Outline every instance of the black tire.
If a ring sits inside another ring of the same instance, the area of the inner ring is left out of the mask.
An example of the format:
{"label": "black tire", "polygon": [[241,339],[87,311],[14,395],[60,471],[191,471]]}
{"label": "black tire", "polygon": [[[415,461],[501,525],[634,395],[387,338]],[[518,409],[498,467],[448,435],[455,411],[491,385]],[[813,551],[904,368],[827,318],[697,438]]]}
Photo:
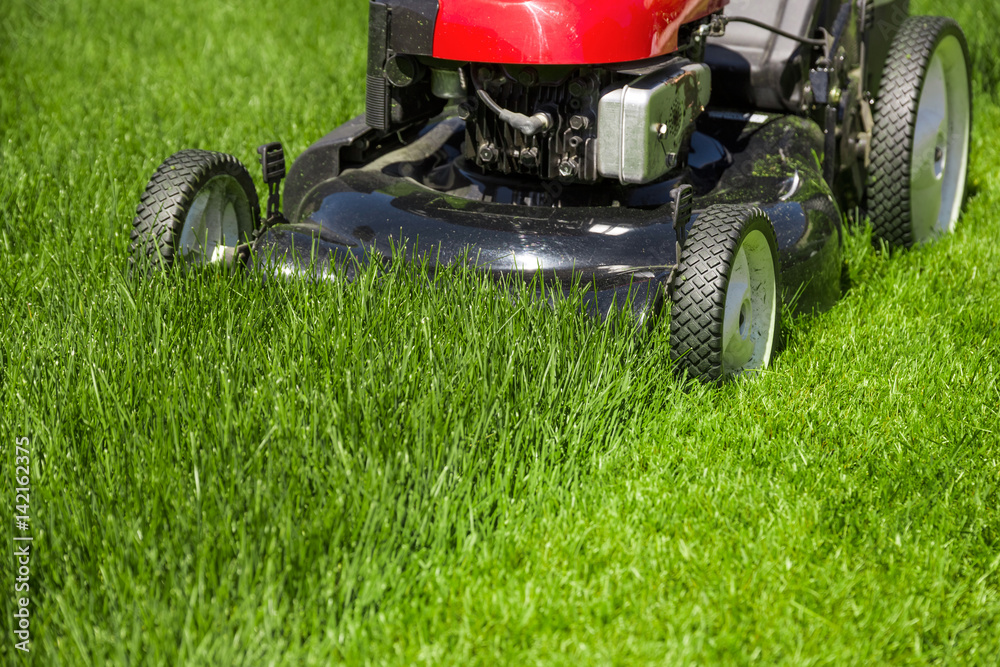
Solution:
{"label": "black tire", "polygon": [[[777,347],[781,313],[779,281],[780,273],[776,236],[770,220],[761,210],[737,206],[715,206],[702,213],[693,224],[677,270],[671,292],[671,355],[678,373],[708,383],[721,381],[745,372],[767,367]],[[730,307],[730,322],[726,321],[727,303]],[[746,359],[747,345],[752,355]],[[749,262],[745,271],[742,262]]]}
{"label": "black tire", "polygon": [[[953,230],[963,203],[968,166],[972,111],[971,69],[967,41],[960,27],[950,18],[920,16],[907,19],[895,37],[884,68],[879,96],[875,107],[868,189],[869,212],[876,241],[880,239],[891,247],[911,247]],[[939,105],[947,110],[946,119],[933,126]]]}
{"label": "black tire", "polygon": [[235,157],[221,153],[191,149],[176,153],[162,163],[149,181],[138,205],[131,235],[130,259],[133,269],[170,269],[182,260],[193,264],[227,263],[235,259],[237,246],[249,242],[259,223],[259,200],[252,180],[246,169]]}

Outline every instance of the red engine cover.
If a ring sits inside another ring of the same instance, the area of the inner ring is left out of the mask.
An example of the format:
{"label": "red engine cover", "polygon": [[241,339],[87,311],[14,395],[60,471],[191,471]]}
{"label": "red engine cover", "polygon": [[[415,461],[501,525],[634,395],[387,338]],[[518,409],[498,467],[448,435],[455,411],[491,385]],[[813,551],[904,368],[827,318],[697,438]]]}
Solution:
{"label": "red engine cover", "polygon": [[618,63],[635,61],[668,54],[677,49],[678,27],[722,9],[730,0],[440,0],[433,49],[433,57],[462,61],[516,64],[569,65]]}

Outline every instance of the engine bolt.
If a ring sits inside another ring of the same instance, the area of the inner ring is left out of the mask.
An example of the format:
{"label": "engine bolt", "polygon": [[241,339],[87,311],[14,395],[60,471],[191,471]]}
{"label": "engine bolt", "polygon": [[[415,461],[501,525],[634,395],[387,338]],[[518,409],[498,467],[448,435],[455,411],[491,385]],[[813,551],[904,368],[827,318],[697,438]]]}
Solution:
{"label": "engine bolt", "polygon": [[538,81],[538,73],[531,67],[523,69],[518,76],[518,82],[522,85],[527,87],[535,85]]}
{"label": "engine bolt", "polygon": [[480,146],[478,153],[478,156],[481,162],[488,164],[496,160],[498,156],[498,153],[495,146],[491,143],[485,143]]}
{"label": "engine bolt", "polygon": [[567,178],[575,175],[578,170],[578,164],[576,160],[572,158],[561,161],[558,168],[558,170],[560,175]]}
{"label": "engine bolt", "polygon": [[533,167],[537,164],[538,150],[537,148],[531,148],[520,151],[520,161],[523,166],[529,168]]}
{"label": "engine bolt", "polygon": [[591,79],[584,77],[580,77],[579,79],[575,79],[569,83],[569,94],[575,97],[585,97],[590,94],[594,87],[594,83]]}
{"label": "engine bolt", "polygon": [[463,120],[466,120],[472,116],[473,110],[469,104],[463,103],[458,106],[457,113],[458,117]]}
{"label": "engine bolt", "polygon": [[569,119],[569,124],[572,129],[578,131],[587,129],[590,124],[590,120],[588,117],[581,115],[574,115]]}

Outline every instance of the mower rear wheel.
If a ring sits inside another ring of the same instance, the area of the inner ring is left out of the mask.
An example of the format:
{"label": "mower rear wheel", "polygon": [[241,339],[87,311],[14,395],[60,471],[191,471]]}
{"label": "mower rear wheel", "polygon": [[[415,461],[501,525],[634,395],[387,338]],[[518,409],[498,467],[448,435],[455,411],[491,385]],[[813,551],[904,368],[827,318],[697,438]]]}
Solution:
{"label": "mower rear wheel", "polygon": [[235,259],[237,246],[249,242],[259,222],[259,201],[252,180],[244,166],[234,157],[226,154],[199,150],[183,150],[168,158],[157,170],[149,182],[138,206],[131,236],[131,261],[133,266],[168,269],[180,262],[188,264],[205,264],[228,263]]}
{"label": "mower rear wheel", "polygon": [[695,220],[682,253],[671,292],[671,353],[677,371],[704,382],[719,382],[747,372],[767,367],[776,348],[780,326],[780,295],[778,283],[780,273],[776,236],[771,222],[761,210],[735,206],[718,206],[708,209]]}
{"label": "mower rear wheel", "polygon": [[896,36],[884,69],[872,136],[872,159],[869,171],[869,210],[875,236],[891,246],[911,247],[953,231],[963,204],[969,160],[972,117],[972,99],[969,52],[965,36],[956,22],[949,18],[920,16],[907,19]]}

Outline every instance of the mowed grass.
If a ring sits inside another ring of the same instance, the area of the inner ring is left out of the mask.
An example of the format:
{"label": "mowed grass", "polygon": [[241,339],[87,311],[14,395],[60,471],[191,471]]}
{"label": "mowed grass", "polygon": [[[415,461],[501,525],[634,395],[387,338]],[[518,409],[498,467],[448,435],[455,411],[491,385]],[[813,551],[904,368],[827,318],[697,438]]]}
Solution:
{"label": "mowed grass", "polygon": [[13,650],[13,563],[8,546],[0,577],[5,632],[0,656],[47,665],[396,663],[481,664],[781,663],[786,664],[996,664],[1000,657],[1000,261],[999,59],[994,34],[1000,11],[993,2],[915,2],[915,12],[954,14],[970,34],[975,61],[976,115],[970,199],[956,235],[910,253],[878,254],[862,226],[848,239],[845,257],[851,286],[834,310],[790,324],[787,347],[767,374],[718,388],[683,386],[671,374],[666,326],[637,341],[625,321],[604,326],[579,315],[574,296],[548,309],[500,297],[493,287],[459,270],[428,282],[403,266],[366,274],[355,284],[262,283],[217,271],[135,282],[126,277],[127,240],[134,208],[148,176],[166,156],[187,146],[224,150],[253,165],[255,145],[280,139],[291,156],[362,109],[367,3],[6,1],[0,7],[0,424],[4,507],[13,507],[14,437],[31,436],[31,655]]}

